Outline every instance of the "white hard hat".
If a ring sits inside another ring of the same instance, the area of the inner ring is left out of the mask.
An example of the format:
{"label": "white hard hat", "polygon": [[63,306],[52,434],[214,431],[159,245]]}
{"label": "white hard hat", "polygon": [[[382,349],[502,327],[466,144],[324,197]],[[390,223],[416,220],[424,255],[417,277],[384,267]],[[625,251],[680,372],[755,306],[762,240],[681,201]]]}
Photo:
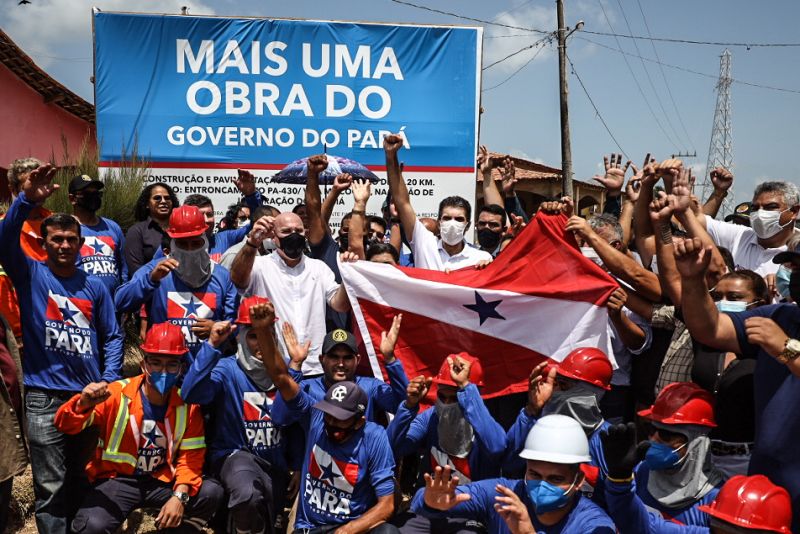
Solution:
{"label": "white hard hat", "polygon": [[577,464],[591,461],[588,440],[580,424],[576,420],[564,415],[554,414],[541,417],[529,432],[525,442],[524,448],[519,455],[523,459],[543,461],[561,464]]}

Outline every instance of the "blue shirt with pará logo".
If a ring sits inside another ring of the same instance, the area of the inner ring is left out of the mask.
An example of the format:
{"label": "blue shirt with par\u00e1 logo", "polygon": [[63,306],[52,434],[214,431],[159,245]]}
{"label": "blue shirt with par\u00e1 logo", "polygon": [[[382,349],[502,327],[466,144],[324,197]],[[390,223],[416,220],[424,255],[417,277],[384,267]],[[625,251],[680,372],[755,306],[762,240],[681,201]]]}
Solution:
{"label": "blue shirt with par\u00e1 logo", "polygon": [[491,534],[512,534],[507,524],[494,507],[498,494],[495,488],[499,484],[511,489],[525,504],[536,534],[616,534],[615,525],[603,509],[579,493],[576,494],[573,507],[565,517],[556,524],[547,526],[540,523],[534,512],[534,508],[527,494],[525,481],[500,478],[494,478],[457,486],[456,493],[470,494],[470,499],[462,502],[445,512],[429,508],[424,502],[425,488],[419,488],[412,501],[411,512],[430,518],[462,518],[480,522]]}
{"label": "blue shirt with par\u00e1 logo", "polygon": [[138,429],[139,441],[137,460],[134,474],[138,476],[149,475],[158,470],[165,461],[167,449],[166,430],[164,422],[168,404],[155,405],[150,402],[142,388],[139,392],[141,398],[143,411],[142,426]]}
{"label": "blue shirt with par\u00e1 logo", "polygon": [[343,443],[336,443],[328,439],[324,426],[323,412],[312,407],[316,401],[302,390],[291,401],[284,401],[279,393],[273,404],[273,419],[279,424],[287,425],[299,420],[307,436],[301,475],[299,501],[295,525],[295,529],[311,529],[328,525],[341,525],[357,519],[375,505],[379,497],[391,496],[394,492],[394,470],[395,464],[385,430],[377,424],[367,421],[363,427],[354,433]]}
{"label": "blue shirt with par\u00e1 logo", "polygon": [[101,280],[113,296],[117,287],[128,280],[127,264],[124,259],[124,235],[118,224],[112,220],[100,216],[98,224],[91,226],[81,224],[81,234],[84,240],[76,263],[84,272]]}
{"label": "blue shirt with par\u00e1 logo", "polygon": [[156,283],[151,282],[150,274],[161,260],[155,259],[137,270],[129,282],[120,286],[114,296],[114,301],[119,312],[137,311],[143,303],[147,306],[149,324],[156,324],[168,321],[181,327],[191,354],[195,355],[199,350],[202,342],[191,330],[197,319],[211,319],[215,321],[234,320],[238,297],[227,269],[214,262],[211,278],[198,288],[191,288],[172,272]]}
{"label": "blue shirt with par\u00e1 logo", "polygon": [[16,288],[19,301],[25,356],[22,360],[25,387],[77,392],[81,391],[87,384],[103,380],[110,383],[120,378],[123,358],[123,337],[116,319],[113,300],[102,281],[80,270],[66,279],[53,273],[45,263],[30,259],[20,247],[19,238],[24,221],[35,205],[27,201],[24,191],[12,204],[5,218],[0,221],[0,262]]}
{"label": "blue shirt with par\u00e1 logo", "polygon": [[[287,472],[287,436],[283,428],[273,421],[271,412],[275,390],[266,393],[253,383],[237,362],[236,356],[223,357],[221,352],[204,341],[183,380],[181,395],[185,402],[205,405],[212,412],[211,425],[206,432],[208,445],[207,460],[212,466],[236,450],[245,450],[268,461],[271,466],[282,472]],[[301,443],[292,443],[292,447],[296,449]]]}

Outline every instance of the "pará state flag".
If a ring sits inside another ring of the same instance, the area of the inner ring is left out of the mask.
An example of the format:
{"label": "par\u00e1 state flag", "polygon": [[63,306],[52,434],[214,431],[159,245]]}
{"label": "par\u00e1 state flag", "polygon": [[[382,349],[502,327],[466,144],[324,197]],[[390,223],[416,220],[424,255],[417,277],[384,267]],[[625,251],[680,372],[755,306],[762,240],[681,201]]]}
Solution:
{"label": "par\u00e1 state flag", "polygon": [[560,361],[572,350],[579,347],[597,347],[606,352],[616,368],[608,334],[608,316],[605,303],[618,284],[605,271],[582,255],[572,234],[565,231],[566,217],[539,213],[510,245],[485,269],[466,268],[450,273],[367,262],[340,263],[340,270],[375,377],[383,377],[376,351],[380,344],[381,332],[389,330],[394,314],[403,313],[403,320],[395,352],[410,379],[418,375],[434,376],[448,354],[466,352],[480,359],[485,375],[482,395],[488,398],[527,390],[527,379],[533,367],[545,359]]}
{"label": "par\u00e1 state flag", "polygon": [[310,454],[308,471],[313,478],[323,482],[331,487],[344,492],[351,495],[358,480],[359,466],[356,464],[337,459],[318,445],[314,445]]}
{"label": "par\u00e1 state flag", "polygon": [[92,305],[91,301],[84,299],[59,295],[50,290],[48,294],[46,313],[47,320],[59,321],[65,324],[85,329],[92,329]]}

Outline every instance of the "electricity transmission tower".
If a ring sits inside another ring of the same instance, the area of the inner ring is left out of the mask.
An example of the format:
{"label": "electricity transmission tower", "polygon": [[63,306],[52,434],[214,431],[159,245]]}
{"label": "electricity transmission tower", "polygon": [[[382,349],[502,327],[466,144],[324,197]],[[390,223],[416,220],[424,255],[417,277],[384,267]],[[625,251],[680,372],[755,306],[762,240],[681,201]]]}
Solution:
{"label": "electricity transmission tower", "polygon": [[[720,165],[732,171],[733,157],[732,146],[731,101],[730,89],[732,81],[731,76],[731,52],[726,48],[720,57],[720,75],[716,86],[717,98],[705,175],[702,182],[702,201],[706,200],[713,192],[713,185],[710,179],[709,174],[712,169]],[[720,209],[718,216],[723,217],[732,212],[734,204],[734,191],[732,186]]]}

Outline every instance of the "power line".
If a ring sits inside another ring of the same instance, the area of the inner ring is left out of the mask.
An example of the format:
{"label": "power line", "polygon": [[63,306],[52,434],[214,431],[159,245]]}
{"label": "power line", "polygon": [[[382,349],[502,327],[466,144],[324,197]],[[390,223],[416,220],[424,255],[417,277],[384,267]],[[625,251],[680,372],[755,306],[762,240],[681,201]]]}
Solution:
{"label": "power line", "polygon": [[691,135],[689,134],[681,115],[680,111],[676,103],[664,71],[663,65],[660,64],[660,58],[659,56],[645,15],[640,0],[637,0],[638,7],[644,23],[647,33],[651,37],[650,41],[655,57],[659,62],[658,66],[662,76],[663,81],[679,122],[685,135],[688,140],[691,147],[696,153],[696,149],[692,141]]}
{"label": "power line", "polygon": [[583,90],[587,98],[594,109],[598,118],[599,118],[605,129],[621,153],[628,159],[630,158],[621,146],[611,131],[599,110],[595,104],[582,80],[578,74],[569,56],[566,54],[567,61],[569,62],[572,72],[575,76]]}
{"label": "power line", "polygon": [[[755,48],[784,47],[800,47],[800,43],[773,43],[739,42],[701,41],[702,40],[667,38],[647,36],[618,34],[606,32],[596,32],[583,29],[583,33],[601,36],[612,37],[618,37],[636,40],[652,40],[660,42],[699,45]],[[542,34],[554,33],[535,28],[509,25],[504,24],[436,9],[403,0],[391,0],[392,2],[403,5],[464,20],[482,23],[483,24]]]}
{"label": "power line", "polygon": [[[658,105],[668,126],[680,144],[680,137],[674,127],[666,111],[661,98],[649,72],[643,60],[640,60],[641,64],[646,76],[646,78],[655,96]],[[629,34],[633,33],[631,26],[622,5],[621,0],[616,0],[628,30]],[[642,55],[637,42],[638,41],[633,40],[633,44],[637,54]],[[677,143],[672,144],[677,145]]]}
{"label": "power line", "polygon": [[[676,145],[664,128],[645,94],[643,89],[626,56],[623,56],[623,59],[633,80],[653,119],[660,130],[672,145]],[[612,32],[615,31],[604,7],[602,0],[597,0],[607,23]],[[615,39],[618,45],[621,49],[621,44],[616,36]]]}
{"label": "power line", "polygon": [[[636,57],[648,62],[660,64],[665,67],[689,73],[716,80],[718,79],[718,75],[714,75],[698,71],[692,69],[655,60],[651,58],[636,55],[618,48],[606,45],[579,35],[575,35],[574,38],[582,40],[592,44],[596,46],[610,50],[627,56]],[[741,85],[787,93],[800,94],[800,90],[779,87],[761,84],[734,79],[731,79],[731,82]]]}
{"label": "power line", "polygon": [[505,61],[525,51],[526,50],[531,49],[548,40],[552,40],[553,36],[548,36],[535,42],[511,53],[503,58],[496,61],[487,66],[482,68],[483,71],[487,70],[492,67]]}
{"label": "power line", "polygon": [[495,85],[488,88],[482,90],[482,92],[490,91],[499,87],[503,85],[515,76],[520,72],[532,62],[533,62],[540,53],[550,41],[548,41],[543,43],[530,59],[509,76],[501,82]]}

